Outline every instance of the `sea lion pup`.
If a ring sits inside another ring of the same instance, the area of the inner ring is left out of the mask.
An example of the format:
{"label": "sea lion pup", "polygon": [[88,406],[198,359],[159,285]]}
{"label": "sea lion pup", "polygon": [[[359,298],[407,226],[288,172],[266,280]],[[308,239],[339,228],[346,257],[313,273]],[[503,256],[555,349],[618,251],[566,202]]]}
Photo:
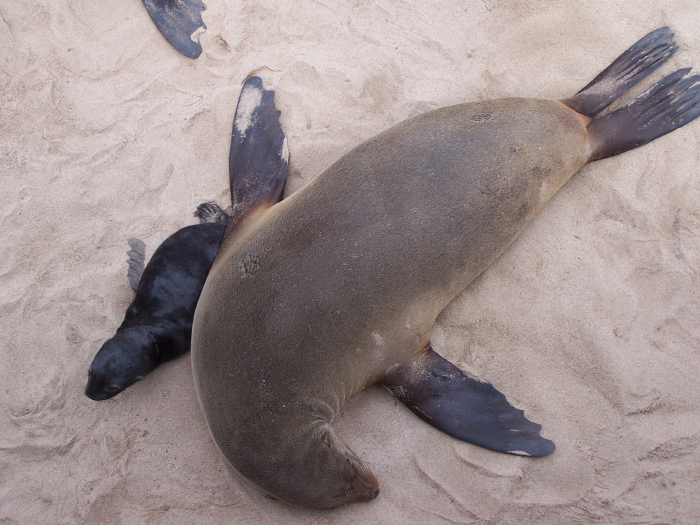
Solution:
{"label": "sea lion pup", "polygon": [[642,38],[573,98],[564,101],[520,98],[480,101],[434,110],[410,119],[357,146],[304,187],[280,203],[244,217],[240,225],[228,230],[204,287],[194,318],[192,356],[196,389],[213,437],[228,461],[243,476],[277,499],[303,506],[323,509],[376,497],[379,487],[373,474],[335,433],[331,424],[345,400],[368,385],[382,383],[422,418],[454,437],[502,452],[539,457],[553,452],[554,444],[538,434],[540,426],[527,420],[492,385],[472,379],[430,349],[430,328],[444,307],[507,248],[557,190],[586,163],[636,148],[689,122],[700,114],[700,76],[686,77],[687,69],[671,74],[629,104],[600,118],[593,118],[625,91],[658,67],[677,49],[667,27]]}
{"label": "sea lion pup", "polygon": [[103,344],[95,356],[89,369],[85,395],[97,401],[111,398],[136,382],[141,380],[161,363],[176,358],[189,350],[193,315],[198,298],[225,231],[228,217],[216,204],[202,203],[195,213],[202,223],[185,227],[172,234],[160,245],[145,268],[145,244],[138,239],[129,239],[128,279],[135,296],[126,311],[124,320],[114,336]]}

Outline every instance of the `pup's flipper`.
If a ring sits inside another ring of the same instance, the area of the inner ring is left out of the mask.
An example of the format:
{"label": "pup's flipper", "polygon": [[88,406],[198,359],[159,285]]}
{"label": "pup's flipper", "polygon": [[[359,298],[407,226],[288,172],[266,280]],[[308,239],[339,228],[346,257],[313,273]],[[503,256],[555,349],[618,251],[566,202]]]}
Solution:
{"label": "pup's flipper", "polygon": [[539,434],[541,426],[526,419],[523,412],[509,404],[505,396],[488,383],[484,383],[469,377],[430,348],[425,353],[418,356],[409,364],[390,371],[382,384],[421,418],[438,429],[456,438],[499,452],[528,456],[544,456],[552,453],[555,447],[552,441],[542,438]]}
{"label": "pup's flipper", "polygon": [[628,104],[602,117],[593,120],[587,127],[591,145],[591,161],[613,156],[646,144],[653,140],[685,125],[700,115],[700,75],[686,76],[691,68],[685,68],[667,76]]}
{"label": "pup's flipper", "polygon": [[140,281],[145,267],[145,254],[146,246],[142,241],[136,238],[129,238],[127,241],[131,249],[126,253],[129,257],[128,261],[128,266],[127,277],[131,288],[136,293]]}
{"label": "pup's flipper", "polygon": [[151,18],[159,30],[171,45],[186,57],[196,58],[201,54],[202,48],[197,39],[206,29],[201,17],[201,12],[207,8],[200,0],[142,0]]}
{"label": "pup's flipper", "polygon": [[201,224],[206,223],[227,224],[229,217],[217,204],[207,202],[199,205],[194,213],[194,216],[199,218]]}
{"label": "pup's flipper", "polygon": [[229,222],[229,229],[239,223],[242,218],[257,209],[270,207],[278,202],[281,198],[288,172],[288,152],[286,139],[279,120],[281,112],[276,109],[274,102],[274,91],[265,90],[259,77],[251,76],[245,82],[239,98],[234,121],[229,162],[229,176],[232,204],[232,209]]}
{"label": "pup's flipper", "polygon": [[673,35],[668,27],[662,27],[648,34],[636,43],[621,55],[592,81],[573,97],[563,102],[573,109],[584,115],[592,117],[599,113],[613,102],[622,94],[655,70],[677,50],[678,46],[672,41]]}

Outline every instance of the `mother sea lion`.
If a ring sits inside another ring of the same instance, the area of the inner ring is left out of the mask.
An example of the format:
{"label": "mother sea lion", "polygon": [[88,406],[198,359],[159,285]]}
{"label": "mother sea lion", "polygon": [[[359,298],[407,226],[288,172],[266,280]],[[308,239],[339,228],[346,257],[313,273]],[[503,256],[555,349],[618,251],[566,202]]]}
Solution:
{"label": "mother sea lion", "polygon": [[[382,383],[424,419],[454,437],[505,453],[540,456],[552,453],[554,445],[492,386],[472,379],[430,349],[430,328],[444,307],[507,248],[559,188],[586,163],[636,148],[689,122],[700,114],[700,76],[686,77],[687,69],[672,73],[629,104],[600,118],[593,118],[628,89],[654,70],[677,49],[667,27],[645,36],[570,100],[511,98],[468,103],[431,111],[406,121],[357,146],[302,189],[275,206],[259,206],[226,233],[195,312],[192,346],[193,368],[197,394],[216,443],[233,468],[275,498],[306,507],[325,508],[375,498],[379,487],[374,475],[335,433],[331,424],[346,399],[371,384]],[[264,96],[262,90],[246,94],[251,100]]]}

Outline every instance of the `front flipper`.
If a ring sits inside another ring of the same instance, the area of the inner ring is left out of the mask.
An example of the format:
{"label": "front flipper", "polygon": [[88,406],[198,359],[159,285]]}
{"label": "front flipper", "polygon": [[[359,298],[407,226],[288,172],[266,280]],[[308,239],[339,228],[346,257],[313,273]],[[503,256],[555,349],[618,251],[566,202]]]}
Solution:
{"label": "front flipper", "polygon": [[142,0],[151,18],[159,30],[170,44],[181,53],[190,58],[198,58],[202,50],[200,43],[195,38],[206,29],[201,17],[201,12],[207,8],[200,0]]}
{"label": "front flipper", "polygon": [[229,229],[238,224],[243,217],[256,209],[269,207],[277,203],[281,198],[288,172],[288,152],[286,139],[279,120],[281,112],[276,109],[274,102],[274,91],[265,90],[259,77],[251,76],[245,82],[240,94],[234,120],[229,162],[229,176],[232,204]]}
{"label": "front flipper", "polygon": [[539,434],[541,426],[526,419],[523,412],[509,404],[505,396],[488,383],[481,382],[471,378],[431,349],[415,358],[411,363],[389,372],[382,384],[421,418],[440,430],[454,437],[498,452],[537,457],[550,454],[555,447],[552,441],[542,438]]}
{"label": "front flipper", "polygon": [[128,266],[127,277],[131,288],[136,294],[145,266],[145,252],[146,246],[142,241],[136,238],[129,238],[127,241],[131,249],[126,253],[129,257],[128,261]]}

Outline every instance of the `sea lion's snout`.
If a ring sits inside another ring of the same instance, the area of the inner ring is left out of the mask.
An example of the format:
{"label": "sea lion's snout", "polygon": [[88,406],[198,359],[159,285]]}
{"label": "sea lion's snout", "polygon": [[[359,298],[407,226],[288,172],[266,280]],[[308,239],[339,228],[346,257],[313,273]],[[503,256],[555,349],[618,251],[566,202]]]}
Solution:
{"label": "sea lion's snout", "polygon": [[370,470],[365,468],[364,472],[358,474],[353,485],[353,489],[346,502],[362,502],[374,500],[379,495],[380,491],[378,480]]}
{"label": "sea lion's snout", "polygon": [[121,329],[110,339],[105,342],[95,356],[89,370],[85,394],[88,398],[98,401],[110,399],[137,382],[143,380],[151,370],[153,370],[158,362],[157,357],[159,351],[157,343],[151,334],[138,326],[134,328]]}
{"label": "sea lion's snout", "polygon": [[349,486],[349,490],[338,504],[370,501],[376,498],[380,492],[379,483],[376,477],[373,473],[364,463],[359,457],[343,444],[344,454],[348,469]]}
{"label": "sea lion's snout", "polygon": [[88,380],[84,392],[87,397],[95,401],[100,401],[110,399],[122,391],[125,387],[114,383],[110,383],[105,377],[91,369],[88,373]]}

